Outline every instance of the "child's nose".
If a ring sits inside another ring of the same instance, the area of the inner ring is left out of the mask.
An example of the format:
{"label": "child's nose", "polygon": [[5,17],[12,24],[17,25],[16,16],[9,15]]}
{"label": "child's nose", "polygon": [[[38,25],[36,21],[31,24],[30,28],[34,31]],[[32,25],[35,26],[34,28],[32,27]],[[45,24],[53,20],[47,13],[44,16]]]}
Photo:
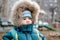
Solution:
{"label": "child's nose", "polygon": [[29,22],[29,20],[26,21]]}
{"label": "child's nose", "polygon": [[26,21],[28,24],[30,22],[28,18]]}

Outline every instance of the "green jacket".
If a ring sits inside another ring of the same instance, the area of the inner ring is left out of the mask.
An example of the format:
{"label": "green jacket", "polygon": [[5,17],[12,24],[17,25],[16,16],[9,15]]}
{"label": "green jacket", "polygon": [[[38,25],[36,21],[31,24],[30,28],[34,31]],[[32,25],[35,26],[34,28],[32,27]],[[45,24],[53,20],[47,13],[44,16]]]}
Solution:
{"label": "green jacket", "polygon": [[33,28],[33,24],[28,24],[30,25],[23,25],[17,28],[18,27],[14,26],[15,27],[7,32],[6,33],[3,37],[3,40],[46,40],[45,36],[43,35],[37,30]]}

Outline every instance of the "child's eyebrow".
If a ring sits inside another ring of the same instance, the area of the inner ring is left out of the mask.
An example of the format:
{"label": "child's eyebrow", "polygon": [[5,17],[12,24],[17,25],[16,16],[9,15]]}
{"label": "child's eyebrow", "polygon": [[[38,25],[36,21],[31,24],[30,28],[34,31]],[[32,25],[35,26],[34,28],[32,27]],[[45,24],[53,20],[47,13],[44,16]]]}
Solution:
{"label": "child's eyebrow", "polygon": [[27,17],[22,17],[23,19]]}

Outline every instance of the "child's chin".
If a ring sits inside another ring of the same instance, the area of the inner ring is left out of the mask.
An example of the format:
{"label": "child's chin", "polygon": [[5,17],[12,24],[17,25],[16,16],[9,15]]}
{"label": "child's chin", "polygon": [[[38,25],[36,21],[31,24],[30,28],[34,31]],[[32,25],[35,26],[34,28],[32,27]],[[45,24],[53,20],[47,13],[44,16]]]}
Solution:
{"label": "child's chin", "polygon": [[28,25],[33,23],[28,23],[30,24],[22,24],[24,25]]}

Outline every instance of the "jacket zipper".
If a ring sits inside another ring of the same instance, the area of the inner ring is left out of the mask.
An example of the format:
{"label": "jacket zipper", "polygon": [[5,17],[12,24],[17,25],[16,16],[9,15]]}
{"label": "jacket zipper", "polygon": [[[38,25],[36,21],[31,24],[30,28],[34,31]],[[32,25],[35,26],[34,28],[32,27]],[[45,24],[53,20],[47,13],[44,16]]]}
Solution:
{"label": "jacket zipper", "polygon": [[27,34],[25,34],[26,38],[26,40],[29,40],[27,38]]}

